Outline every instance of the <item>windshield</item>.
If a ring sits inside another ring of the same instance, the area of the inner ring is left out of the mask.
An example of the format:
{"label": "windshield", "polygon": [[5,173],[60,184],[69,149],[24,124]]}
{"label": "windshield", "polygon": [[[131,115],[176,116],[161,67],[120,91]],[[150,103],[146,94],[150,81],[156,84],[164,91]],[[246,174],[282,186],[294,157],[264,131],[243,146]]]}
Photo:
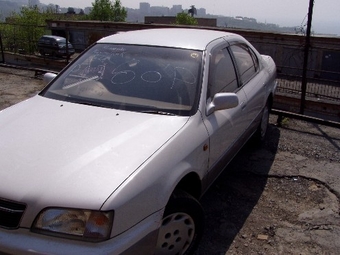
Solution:
{"label": "windshield", "polygon": [[[66,47],[66,39],[58,39],[57,42],[60,47]],[[68,42],[68,47],[72,47],[73,46],[69,43],[71,42]]]}
{"label": "windshield", "polygon": [[148,112],[161,112],[179,115],[190,115],[196,112],[202,60],[202,52],[191,50],[157,47],[109,44],[96,44],[75,61],[46,89],[40,94],[47,97],[67,101],[126,110]]}
{"label": "windshield", "polygon": [[60,45],[66,45],[66,39],[62,38],[61,39],[57,39],[57,43]]}

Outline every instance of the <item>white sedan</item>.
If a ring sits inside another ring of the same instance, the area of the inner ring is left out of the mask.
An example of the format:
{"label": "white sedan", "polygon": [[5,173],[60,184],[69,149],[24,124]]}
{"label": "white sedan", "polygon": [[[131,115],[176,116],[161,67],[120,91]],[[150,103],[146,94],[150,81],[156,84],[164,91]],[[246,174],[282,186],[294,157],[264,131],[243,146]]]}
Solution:
{"label": "white sedan", "polygon": [[103,38],[85,51],[58,75],[46,74],[47,87],[38,95],[0,112],[0,254],[21,254],[193,254],[203,232],[204,214],[198,200],[240,149],[252,136],[260,141],[265,137],[270,110],[276,86],[276,67],[271,57],[259,54],[254,47],[241,36],[227,32],[195,29],[167,28],[125,32]]}

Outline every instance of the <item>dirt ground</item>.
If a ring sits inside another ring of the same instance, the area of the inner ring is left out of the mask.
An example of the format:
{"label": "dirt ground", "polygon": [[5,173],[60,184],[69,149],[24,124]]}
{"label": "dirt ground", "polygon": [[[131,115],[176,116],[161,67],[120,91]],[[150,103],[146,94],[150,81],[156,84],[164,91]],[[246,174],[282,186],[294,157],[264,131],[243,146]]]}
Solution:
{"label": "dirt ground", "polygon": [[[232,162],[204,196],[201,201],[206,214],[205,225],[205,234],[195,255],[254,254],[340,254],[340,217],[339,213],[340,185],[340,129],[289,119],[284,119],[282,127],[275,125],[277,116],[271,115],[270,124],[266,141],[259,147],[255,147],[249,143],[245,147]],[[0,67],[0,110],[34,95],[43,88],[42,80],[34,78],[34,72],[13,70]]]}

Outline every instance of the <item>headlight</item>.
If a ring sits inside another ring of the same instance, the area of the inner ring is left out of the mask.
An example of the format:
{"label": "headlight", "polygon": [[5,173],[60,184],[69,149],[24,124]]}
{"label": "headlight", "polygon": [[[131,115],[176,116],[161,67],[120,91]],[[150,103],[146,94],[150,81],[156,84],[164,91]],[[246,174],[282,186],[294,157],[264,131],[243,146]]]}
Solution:
{"label": "headlight", "polygon": [[38,215],[32,226],[32,231],[48,235],[59,236],[95,242],[107,240],[110,236],[113,219],[113,211],[106,212],[86,210],[56,208],[47,208]]}

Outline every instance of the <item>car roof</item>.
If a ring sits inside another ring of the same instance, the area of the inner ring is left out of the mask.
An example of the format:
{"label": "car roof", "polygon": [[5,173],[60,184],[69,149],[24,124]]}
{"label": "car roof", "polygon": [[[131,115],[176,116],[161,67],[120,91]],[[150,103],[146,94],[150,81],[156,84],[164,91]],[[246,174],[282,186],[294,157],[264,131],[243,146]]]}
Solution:
{"label": "car roof", "polygon": [[102,38],[97,43],[116,43],[123,44],[146,45],[156,46],[171,47],[191,49],[200,50],[204,50],[209,43],[220,38],[224,38],[226,39],[232,37],[243,38],[240,36],[232,33],[220,31],[212,30],[199,29],[177,28],[163,28],[159,29],[149,29],[123,32]]}

